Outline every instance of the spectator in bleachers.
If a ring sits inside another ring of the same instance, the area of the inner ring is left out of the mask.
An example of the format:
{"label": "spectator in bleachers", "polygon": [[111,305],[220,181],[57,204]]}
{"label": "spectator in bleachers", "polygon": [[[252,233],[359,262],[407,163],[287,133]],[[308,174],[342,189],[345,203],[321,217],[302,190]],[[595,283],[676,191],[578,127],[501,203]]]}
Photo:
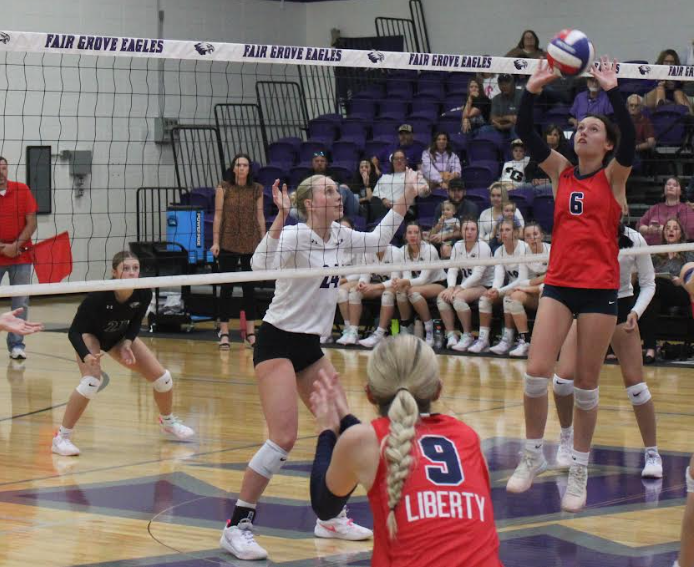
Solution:
{"label": "spectator in bleachers", "polygon": [[397,149],[402,150],[405,154],[410,168],[416,169],[421,160],[420,146],[414,145],[414,136],[413,127],[409,124],[402,124],[398,129],[398,143],[384,149],[377,155],[371,157],[371,163],[375,166],[377,175],[380,177],[383,173],[387,173],[393,171],[390,167],[392,154]]}
{"label": "spectator in bleachers", "polygon": [[684,229],[685,234],[694,234],[694,210],[688,205],[681,201],[682,190],[680,180],[675,177],[670,177],[665,181],[664,192],[664,202],[656,204],[649,208],[639,221],[638,229],[649,245],[662,244],[663,225],[667,219],[677,219]]}
{"label": "spectator in bleachers", "polygon": [[[476,204],[466,199],[466,192],[463,180],[459,178],[455,178],[449,183],[448,190],[448,201],[452,202],[456,208],[455,216],[461,221],[466,218],[478,219],[479,215],[479,211]],[[441,217],[442,211],[442,203],[438,203],[434,211],[434,218],[437,219]]]}
{"label": "spectator in bleachers", "polygon": [[[490,195],[491,207],[481,212],[479,219],[479,239],[489,243],[498,218],[502,216],[503,212],[503,204],[509,201],[508,195],[509,183],[497,181],[490,186]],[[517,224],[524,225],[524,220],[520,211],[516,210],[514,218]]]}
{"label": "spectator in bleachers", "polygon": [[523,32],[517,46],[515,47],[506,54],[506,57],[519,58],[525,58],[540,59],[545,57],[545,51],[540,48],[538,35],[532,30],[528,29]]}
{"label": "spectator in bleachers", "polygon": [[[561,129],[555,124],[549,124],[543,132],[543,136],[550,149],[556,151],[574,163],[575,157]],[[535,160],[531,159],[525,169],[526,182],[532,185],[538,192],[546,189],[551,190],[551,181],[545,172],[539,166]]]}
{"label": "spectator in bleachers", "polygon": [[429,183],[431,189],[439,188],[447,190],[449,182],[453,179],[460,177],[461,171],[461,166],[460,159],[451,147],[449,135],[445,132],[437,132],[434,136],[431,145],[422,153],[421,160],[421,170],[425,178]]}
{"label": "spectator in bleachers", "polygon": [[500,93],[492,98],[491,105],[490,119],[493,127],[498,131],[511,137],[515,137],[515,127],[518,109],[522,92],[515,89],[515,81],[512,75],[506,74],[501,74],[498,78],[498,82]]}
{"label": "spectator in bleachers", "polygon": [[[251,271],[251,258],[256,248],[265,234],[266,230],[263,206],[263,185],[254,182],[250,157],[246,154],[237,154],[232,160],[231,167],[227,171],[215,194],[215,213],[213,223],[213,244],[210,250],[218,259],[220,272],[233,272],[238,270]],[[219,322],[219,350],[230,350],[228,321],[231,315],[231,301],[234,284],[222,284],[220,295]],[[243,299],[242,307],[246,315],[246,340],[251,347],[255,344],[255,324],[256,316],[255,283],[251,281],[242,283]]]}
{"label": "spectator in bleachers", "polygon": [[428,240],[431,244],[435,241],[440,244],[439,252],[441,258],[450,259],[452,244],[461,237],[461,226],[460,221],[455,214],[456,210],[455,204],[448,200],[441,203],[441,214],[436,223],[432,228],[428,236]]}
{"label": "spectator in bleachers", "polygon": [[[397,201],[404,193],[405,187],[405,175],[408,168],[407,158],[405,152],[401,149],[396,149],[390,157],[393,173],[381,175],[373,191],[373,195],[370,204],[368,221],[373,222],[386,214],[391,208],[393,203]],[[428,195],[429,189],[428,183],[418,171],[419,180],[421,187],[420,196]],[[409,219],[414,218],[414,211],[412,206],[405,217]]]}
{"label": "spectator in bleachers", "polygon": [[643,114],[643,98],[637,94],[631,94],[627,100],[627,107],[635,127],[636,133],[636,149],[639,161],[647,163],[653,159],[653,149],[656,144],[655,134],[653,126],[649,118]]}
{"label": "spectator in bleachers", "polygon": [[586,81],[587,86],[587,90],[577,94],[570,110],[570,116],[569,121],[575,129],[579,122],[589,114],[598,115],[613,115],[614,111],[606,93],[603,91],[598,82],[594,77],[588,77]]}
{"label": "spectator in bleachers", "polygon": [[[692,316],[691,301],[688,293],[683,287],[679,276],[682,268],[686,263],[694,261],[694,252],[675,252],[671,253],[653,255],[653,263],[656,275],[656,292],[650,304],[639,320],[639,326],[645,350],[644,363],[649,364],[655,362],[656,352],[656,337],[658,333],[659,315],[666,311],[670,312],[674,311],[681,315]],[[669,218],[662,228],[662,241],[667,244],[674,244],[686,242],[687,234],[680,221],[676,218]]]}
{"label": "spectator in bleachers", "polygon": [[507,181],[512,184],[514,189],[526,183],[526,175],[525,171],[531,158],[525,155],[525,146],[521,139],[516,139],[511,142],[512,155],[513,159],[504,163],[501,176],[500,181]]}
{"label": "spectator in bleachers", "polygon": [[360,206],[360,214],[366,218],[369,217],[368,209],[373,195],[373,190],[377,184],[378,178],[375,168],[369,160],[365,159],[360,161],[358,169],[355,173],[349,185],[349,187],[353,194],[357,196]]}
{"label": "spectator in bleachers", "polygon": [[491,107],[491,101],[484,91],[480,82],[477,78],[471,78],[468,83],[468,94],[467,99],[462,111],[462,118],[461,131],[464,133],[470,133],[474,135],[481,127],[489,124]]}
{"label": "spectator in bleachers", "polygon": [[[353,193],[349,187],[337,181],[338,189],[342,199],[343,212],[344,216],[352,218],[359,215],[359,198]],[[324,175],[336,180],[329,167],[329,163],[326,155],[322,150],[314,153],[312,160],[312,171],[311,175]]]}
{"label": "spectator in bleachers", "polygon": [[[679,81],[658,81],[656,88],[645,94],[644,103],[646,107],[653,110],[662,105],[673,104],[681,105],[687,108],[691,115],[693,107],[683,90],[683,82]],[[672,49],[666,49],[660,53],[656,61],[656,65],[680,65],[680,58],[676,51]]]}

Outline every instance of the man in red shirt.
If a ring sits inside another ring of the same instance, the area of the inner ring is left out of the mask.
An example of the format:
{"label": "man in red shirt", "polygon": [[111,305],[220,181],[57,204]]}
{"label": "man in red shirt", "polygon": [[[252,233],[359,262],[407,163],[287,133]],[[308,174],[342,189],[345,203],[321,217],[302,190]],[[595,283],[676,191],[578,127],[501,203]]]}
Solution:
{"label": "man in red shirt", "polygon": [[[651,165],[654,158],[653,149],[656,144],[654,129],[650,120],[647,116],[643,114],[643,100],[641,96],[637,94],[631,94],[627,100],[627,107],[636,131],[636,148],[638,160],[634,167],[638,172],[639,168],[644,174],[648,174],[652,169]],[[640,160],[641,166],[637,165]]]}
{"label": "man in red shirt", "polygon": [[[8,162],[4,157],[0,157],[0,286],[5,274],[8,274],[10,285],[22,285],[29,284],[31,280],[32,258],[27,249],[31,244],[31,235],[35,232],[37,225],[36,215],[37,204],[28,186],[20,182],[8,181]],[[9,332],[7,338],[7,344],[11,359],[20,360],[26,359],[25,346],[21,335]],[[24,308],[18,315],[26,321],[28,313],[29,296],[12,297],[12,310]]]}

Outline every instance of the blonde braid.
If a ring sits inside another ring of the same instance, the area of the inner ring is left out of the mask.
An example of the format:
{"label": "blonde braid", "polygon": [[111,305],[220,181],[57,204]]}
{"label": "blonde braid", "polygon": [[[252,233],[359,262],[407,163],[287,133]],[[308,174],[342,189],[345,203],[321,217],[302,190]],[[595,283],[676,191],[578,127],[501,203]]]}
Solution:
{"label": "blonde braid", "polygon": [[388,464],[386,481],[387,487],[389,512],[387,520],[387,526],[391,539],[395,539],[397,532],[397,523],[395,515],[395,509],[401,498],[404,483],[410,473],[414,460],[412,453],[412,442],[415,436],[415,425],[419,416],[419,410],[415,399],[407,389],[401,389],[391,404],[388,414],[390,425],[389,433],[386,439],[384,454]]}

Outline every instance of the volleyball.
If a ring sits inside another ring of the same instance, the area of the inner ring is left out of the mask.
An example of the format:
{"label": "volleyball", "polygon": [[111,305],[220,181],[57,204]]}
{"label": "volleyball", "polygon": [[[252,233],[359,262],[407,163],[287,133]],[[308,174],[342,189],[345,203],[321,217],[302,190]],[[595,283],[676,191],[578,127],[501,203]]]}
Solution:
{"label": "volleyball", "polygon": [[594,60],[594,46],[587,36],[582,32],[578,30],[564,29],[555,36],[549,43],[547,49],[547,59],[556,74],[564,76],[574,76],[582,74]]}

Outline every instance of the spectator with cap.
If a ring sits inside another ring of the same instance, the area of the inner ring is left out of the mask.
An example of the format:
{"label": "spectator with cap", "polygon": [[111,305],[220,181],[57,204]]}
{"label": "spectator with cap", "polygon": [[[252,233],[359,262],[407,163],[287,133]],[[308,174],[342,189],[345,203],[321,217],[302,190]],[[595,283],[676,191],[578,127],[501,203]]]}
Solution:
{"label": "spectator with cap", "polygon": [[340,180],[334,177],[329,167],[329,161],[324,151],[319,151],[314,153],[312,160],[312,175],[324,175],[332,178],[336,183],[342,199],[343,215],[350,218],[353,218],[359,215],[359,199],[351,190],[347,185],[340,183]]}
{"label": "spectator with cap", "polygon": [[414,136],[413,127],[409,124],[402,124],[398,129],[398,143],[384,149],[377,155],[371,157],[371,161],[375,167],[378,175],[391,172],[391,156],[396,149],[400,149],[404,151],[407,160],[407,164],[411,169],[416,169],[421,160],[421,146],[414,144]]}
{"label": "spectator with cap", "polygon": [[526,182],[526,176],[525,171],[531,158],[525,155],[525,146],[521,139],[516,139],[511,142],[512,155],[513,159],[504,163],[501,176],[500,181],[508,181],[512,184],[513,188],[518,188]]}
{"label": "spectator with cap", "polygon": [[[448,200],[456,206],[456,211],[455,216],[461,221],[468,218],[478,219],[479,215],[479,211],[476,204],[466,199],[466,189],[463,180],[459,178],[456,178],[451,180],[448,186]],[[442,213],[442,204],[438,203],[434,211],[434,218],[437,219],[441,217]]]}
{"label": "spectator with cap", "polygon": [[594,77],[588,77],[586,82],[587,86],[587,90],[577,94],[570,110],[570,116],[569,121],[575,129],[579,122],[589,114],[600,115],[612,115],[614,111],[606,93],[603,91],[598,82]]}
{"label": "spectator with cap", "polygon": [[521,96],[521,92],[516,90],[513,76],[509,74],[500,74],[498,77],[498,85],[501,92],[493,97],[491,103],[491,110],[490,117],[492,126],[498,131],[509,136],[515,137],[515,127],[517,114]]}

